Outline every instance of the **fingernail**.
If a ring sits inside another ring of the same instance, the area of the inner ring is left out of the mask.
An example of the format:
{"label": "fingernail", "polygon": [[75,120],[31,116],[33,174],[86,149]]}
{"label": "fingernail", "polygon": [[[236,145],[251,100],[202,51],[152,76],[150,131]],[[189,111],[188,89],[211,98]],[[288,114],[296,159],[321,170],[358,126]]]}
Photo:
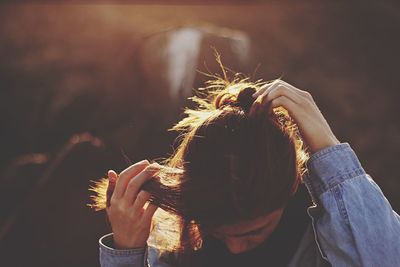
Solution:
{"label": "fingernail", "polygon": [[112,176],[117,176],[115,171],[111,170],[108,170],[107,174],[109,177]]}
{"label": "fingernail", "polygon": [[151,164],[147,167],[151,170],[159,170],[161,166],[162,165],[160,165],[156,163],[153,163]]}

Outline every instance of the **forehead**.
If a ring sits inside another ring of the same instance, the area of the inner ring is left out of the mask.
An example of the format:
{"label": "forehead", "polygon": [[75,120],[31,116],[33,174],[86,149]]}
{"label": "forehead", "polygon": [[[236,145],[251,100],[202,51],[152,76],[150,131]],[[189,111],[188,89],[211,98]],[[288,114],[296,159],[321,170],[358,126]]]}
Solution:
{"label": "forehead", "polygon": [[233,235],[253,230],[266,225],[269,223],[275,222],[275,221],[279,220],[283,212],[283,209],[279,209],[272,212],[258,217],[254,219],[249,220],[245,220],[238,223],[226,225],[221,226],[216,229],[217,232],[222,234]]}

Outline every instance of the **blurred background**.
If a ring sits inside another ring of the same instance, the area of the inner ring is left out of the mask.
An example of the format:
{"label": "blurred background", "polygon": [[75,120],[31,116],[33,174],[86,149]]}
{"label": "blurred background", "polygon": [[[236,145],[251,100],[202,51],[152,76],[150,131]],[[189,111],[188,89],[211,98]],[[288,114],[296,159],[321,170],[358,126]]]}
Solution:
{"label": "blurred background", "polygon": [[208,78],[198,72],[221,73],[215,61],[213,47],[219,51],[225,66],[250,76],[254,80],[261,79],[268,80],[280,77],[300,88],[311,92],[339,140],[350,143],[367,171],[379,185],[396,211],[400,211],[400,179],[398,170],[400,154],[400,94],[399,89],[400,6],[396,2],[374,1],[345,2],[311,1],[225,1],[213,2],[187,1],[186,5],[169,1],[127,2],[92,4],[0,4],[0,117],[1,123],[0,156],[0,257],[2,266],[98,266],[98,237],[111,231],[104,212],[94,212],[85,205],[90,202],[89,181],[104,176],[108,168],[120,171],[133,162],[143,159],[158,159],[169,157],[176,134],[166,130],[182,117],[183,106],[191,104],[185,99],[193,94],[192,88],[201,87]]}

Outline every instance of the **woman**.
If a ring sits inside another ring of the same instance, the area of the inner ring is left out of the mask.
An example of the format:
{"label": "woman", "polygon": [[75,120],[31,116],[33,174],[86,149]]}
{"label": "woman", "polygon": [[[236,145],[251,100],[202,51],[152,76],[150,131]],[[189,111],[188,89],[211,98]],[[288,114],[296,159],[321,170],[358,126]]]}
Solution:
{"label": "woman", "polygon": [[[163,166],[145,161],[134,164],[118,175],[113,171],[109,171],[109,200],[107,211],[113,233],[100,238],[100,261],[102,266],[209,266],[249,266],[253,265],[294,266],[400,266],[400,218],[393,210],[379,188],[365,172],[348,143],[340,143],[335,136],[309,93],[301,90],[281,80],[265,83],[251,83],[246,80],[229,82],[218,78],[201,92],[203,97],[194,98],[199,107],[195,110],[187,110],[188,117],[184,119],[172,129],[183,131],[182,140],[176,152]],[[103,192],[98,202],[104,202],[107,184],[102,184]],[[308,202],[304,192],[309,193],[313,203],[307,210]],[[303,139],[311,157],[303,148]],[[305,184],[309,192],[303,190]]]}

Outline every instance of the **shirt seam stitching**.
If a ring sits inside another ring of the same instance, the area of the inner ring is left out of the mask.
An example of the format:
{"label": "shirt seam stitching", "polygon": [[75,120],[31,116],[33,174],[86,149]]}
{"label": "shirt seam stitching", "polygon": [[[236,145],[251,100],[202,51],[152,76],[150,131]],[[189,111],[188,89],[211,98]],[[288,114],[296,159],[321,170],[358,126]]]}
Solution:
{"label": "shirt seam stitching", "polygon": [[[355,236],[352,230],[347,210],[342,195],[343,195],[341,190],[338,189],[339,184],[334,187],[336,193],[334,193],[334,197],[336,202],[337,203],[339,212],[344,220],[347,227],[349,231],[349,234],[352,240],[353,244],[356,244],[355,240]],[[360,266],[364,266],[362,260],[361,256],[359,253],[358,249],[355,249],[358,257],[358,261],[363,264]]]}

